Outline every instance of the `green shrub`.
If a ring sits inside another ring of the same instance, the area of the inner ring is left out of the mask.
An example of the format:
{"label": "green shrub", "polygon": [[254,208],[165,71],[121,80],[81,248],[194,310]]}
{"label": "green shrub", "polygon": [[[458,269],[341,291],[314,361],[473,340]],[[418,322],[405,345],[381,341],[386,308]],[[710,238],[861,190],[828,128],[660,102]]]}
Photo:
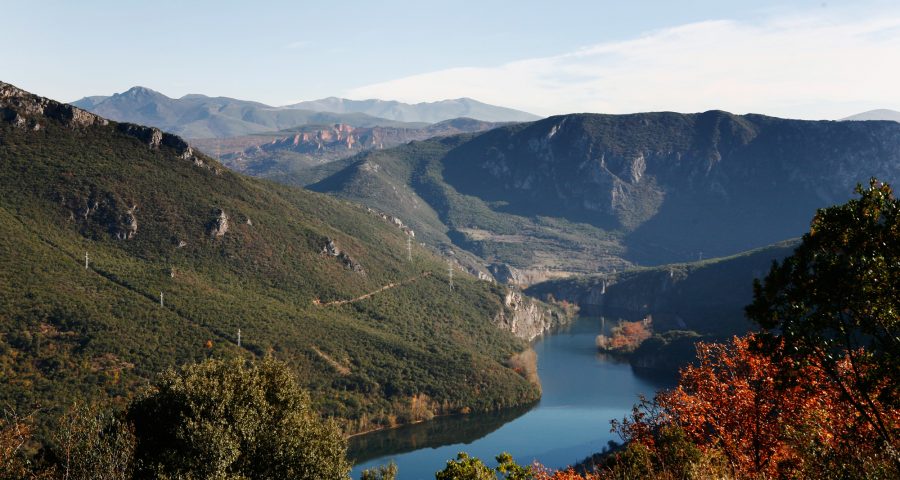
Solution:
{"label": "green shrub", "polygon": [[251,365],[241,360],[211,360],[169,371],[160,376],[151,393],[133,403],[129,411],[138,441],[136,452],[138,478],[262,478],[329,479],[347,478],[350,466],[346,458],[346,442],[335,424],[322,421],[311,407],[308,394],[301,390],[286,365],[270,358]]}

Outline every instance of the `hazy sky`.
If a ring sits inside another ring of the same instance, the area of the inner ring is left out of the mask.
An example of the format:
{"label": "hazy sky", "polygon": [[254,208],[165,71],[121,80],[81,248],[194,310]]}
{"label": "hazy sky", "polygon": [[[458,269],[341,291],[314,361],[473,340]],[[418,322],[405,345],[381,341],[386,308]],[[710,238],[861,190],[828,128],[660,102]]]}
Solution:
{"label": "hazy sky", "polygon": [[176,98],[188,93],[228,96],[279,105],[328,96],[373,97],[414,102],[466,96],[544,115],[581,111],[616,113],[656,110],[691,112],[717,108],[739,113],[754,112],[798,118],[838,118],[872,108],[900,108],[900,1],[659,0],[655,1],[398,1],[284,2],[174,1],[2,1],[0,79],[39,94],[70,102],[85,95],[112,94],[140,84]]}

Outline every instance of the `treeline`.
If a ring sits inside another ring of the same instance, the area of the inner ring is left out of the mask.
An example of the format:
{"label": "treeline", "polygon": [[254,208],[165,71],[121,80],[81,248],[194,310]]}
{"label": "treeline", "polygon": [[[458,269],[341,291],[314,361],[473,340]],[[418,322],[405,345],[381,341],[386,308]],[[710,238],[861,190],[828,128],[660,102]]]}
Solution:
{"label": "treeline", "polygon": [[121,409],[74,405],[58,418],[49,438],[38,439],[31,434],[38,412],[22,415],[7,411],[0,425],[0,480],[26,479],[107,480],[138,478],[177,478],[181,479],[236,478],[338,479],[347,477],[351,465],[346,458],[346,442],[335,422],[324,421],[312,407],[308,394],[300,389],[286,364],[270,359],[248,364],[242,360],[211,360],[167,371],[158,378],[150,390]]}
{"label": "treeline", "polygon": [[[625,443],[576,470],[555,471],[536,465],[520,466],[507,454],[498,455],[495,468],[462,453],[436,474],[436,480],[528,480],[840,478],[900,479],[900,205],[889,186],[873,180],[867,189],[858,188],[859,198],[818,212],[796,252],[781,263],[775,263],[763,282],[756,282],[747,314],[762,331],[723,343],[698,343],[696,364],[682,370],[678,387],[641,401],[627,418],[612,424]],[[102,410],[74,406],[59,421],[50,438],[39,445],[29,432],[34,418],[8,413],[0,427],[0,479],[248,478],[343,479],[349,473],[345,442],[336,424],[323,420],[285,365],[268,358],[256,364],[240,360],[210,360],[163,373],[145,393],[121,409]],[[363,473],[367,480],[387,480],[397,477],[397,466],[389,465]]]}

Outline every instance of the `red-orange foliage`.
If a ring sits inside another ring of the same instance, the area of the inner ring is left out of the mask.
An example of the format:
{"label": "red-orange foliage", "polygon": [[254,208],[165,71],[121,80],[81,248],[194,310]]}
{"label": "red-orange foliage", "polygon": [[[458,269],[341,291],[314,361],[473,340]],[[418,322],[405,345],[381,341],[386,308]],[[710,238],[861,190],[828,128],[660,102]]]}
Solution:
{"label": "red-orange foliage", "polygon": [[[871,425],[857,413],[841,390],[819,365],[812,363],[803,364],[778,354],[778,346],[773,355],[763,354],[753,347],[758,338],[752,335],[743,338],[735,337],[730,344],[697,344],[699,365],[684,368],[677,389],[658,394],[653,404],[645,401],[641,408],[636,407],[631,419],[617,426],[624,439],[636,441],[654,449],[654,435],[663,425],[676,425],[685,432],[689,440],[702,448],[716,448],[725,455],[737,476],[778,476],[800,471],[810,460],[808,446],[837,455],[859,456],[862,450],[876,448],[876,435]],[[882,406],[875,397],[863,399],[877,406],[895,429],[900,423],[900,411]],[[850,363],[846,361],[839,363],[842,374],[849,374]]]}
{"label": "red-orange foliage", "polygon": [[554,471],[546,468],[538,464],[534,466],[532,475],[534,480],[600,480],[601,476],[594,474],[580,474],[571,469]]}
{"label": "red-orange foliage", "polygon": [[596,345],[602,350],[625,353],[634,351],[642,342],[652,336],[652,320],[650,316],[645,319],[638,321],[620,321],[618,325],[612,329],[612,336],[600,335],[596,338]]}

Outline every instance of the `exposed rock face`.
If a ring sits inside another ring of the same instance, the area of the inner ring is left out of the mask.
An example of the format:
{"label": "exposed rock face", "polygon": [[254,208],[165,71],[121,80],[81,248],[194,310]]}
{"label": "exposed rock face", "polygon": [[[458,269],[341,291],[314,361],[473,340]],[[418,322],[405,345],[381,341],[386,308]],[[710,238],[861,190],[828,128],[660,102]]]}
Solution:
{"label": "exposed rock face", "polygon": [[[40,131],[42,120],[51,119],[71,128],[82,128],[94,126],[106,126],[110,124],[109,120],[79,108],[32,94],[6,83],[0,82],[0,120],[10,123],[18,128],[30,129],[34,131]],[[114,123],[117,130],[127,135],[137,138],[148,145],[153,151],[165,146],[173,149],[178,157],[184,160],[193,162],[196,166],[209,168],[185,141],[177,136],[165,133],[156,128],[126,123]]]}
{"label": "exposed rock face", "polygon": [[369,207],[366,208],[368,213],[377,216],[400,229],[405,233],[411,237],[415,237],[415,231],[406,225],[404,223],[402,220],[392,215],[381,212]]}
{"label": "exposed rock face", "polygon": [[165,133],[156,128],[126,123],[121,123],[116,126],[119,131],[125,134],[136,138],[147,144],[151,150],[158,150],[162,147],[168,147],[175,150],[177,156],[182,159],[187,161],[191,161],[197,166],[204,166],[204,162],[198,157],[194,153],[193,149],[184,140],[177,136]]}
{"label": "exposed rock face", "polygon": [[73,106],[61,103],[26,92],[12,85],[0,81],[0,119],[21,128],[40,129],[39,117],[46,117],[60,122],[65,125],[73,128],[97,125],[105,125],[109,123],[106,119]]}
{"label": "exposed rock face", "polygon": [[504,307],[496,316],[494,320],[499,327],[512,333],[518,337],[529,341],[552,329],[568,322],[568,318],[535,300],[525,296],[521,292],[510,290],[504,298]]}
{"label": "exposed rock face", "polygon": [[138,232],[137,205],[132,202],[127,202],[113,192],[89,191],[58,198],[60,206],[67,210],[69,221],[77,223],[84,234],[95,238],[103,234],[107,234],[119,240],[132,240]]}
{"label": "exposed rock face", "polygon": [[333,239],[328,239],[326,244],[322,248],[322,254],[331,256],[336,257],[342,253]]}
{"label": "exposed rock face", "polygon": [[525,278],[520,274],[519,270],[504,263],[493,263],[488,266],[489,271],[498,282],[513,285],[522,285],[526,283]]}
{"label": "exposed rock face", "polygon": [[115,235],[117,239],[124,240],[130,240],[135,236],[138,230],[138,225],[135,212],[138,206],[134,205],[128,209],[123,216],[119,227]]}
{"label": "exposed rock face", "polygon": [[321,250],[322,255],[332,257],[338,259],[344,266],[346,268],[358,273],[365,273],[363,267],[345,252],[341,251],[336,242],[332,239],[328,238],[323,246]]}
{"label": "exposed rock face", "polygon": [[228,217],[224,211],[220,209],[218,215],[213,221],[210,230],[210,235],[215,238],[218,238],[224,236],[228,232],[229,228],[229,221]]}
{"label": "exposed rock face", "polygon": [[[409,128],[378,126],[368,127],[356,127],[345,124],[336,124],[326,127],[302,127],[296,134],[276,138],[267,143],[257,144],[238,152],[227,153],[221,157],[222,161],[231,168],[246,173],[257,175],[263,175],[277,163],[272,161],[286,154],[295,154],[295,158],[304,158],[303,163],[313,165],[343,158],[360,152],[388,148],[412,141],[461,133],[486,131],[501,124],[467,119],[458,119],[453,121],[443,122],[419,128]],[[368,162],[362,167],[376,173],[379,167],[375,162]],[[205,143],[207,149],[211,145],[201,141],[201,149]]]}

